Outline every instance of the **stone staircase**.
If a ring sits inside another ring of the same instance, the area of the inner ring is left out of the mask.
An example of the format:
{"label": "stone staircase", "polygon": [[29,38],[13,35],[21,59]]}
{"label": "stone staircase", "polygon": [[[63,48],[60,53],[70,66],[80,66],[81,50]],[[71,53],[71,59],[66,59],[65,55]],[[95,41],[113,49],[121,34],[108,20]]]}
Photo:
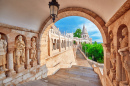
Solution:
{"label": "stone staircase", "polygon": [[73,67],[69,68],[60,69],[55,75],[49,76],[45,79],[43,80],[45,81],[52,84],[59,86],[102,86],[100,80],[98,76],[93,70],[93,69],[89,67],[77,66],[71,66]]}
{"label": "stone staircase", "polygon": [[53,75],[47,77],[47,78],[34,81],[29,82],[22,84],[16,86],[102,86],[102,85],[100,81],[99,76],[96,74],[91,66],[81,53],[79,50],[77,50],[76,55],[76,61],[77,65],[74,65],[70,68],[62,68],[57,72]]}
{"label": "stone staircase", "polygon": [[63,68],[59,70],[56,74],[49,76],[47,78],[39,80],[26,83],[25,83],[21,85],[17,85],[20,86],[102,86],[100,80],[98,76],[93,70],[94,69],[90,67],[86,67],[73,65],[71,68]]}

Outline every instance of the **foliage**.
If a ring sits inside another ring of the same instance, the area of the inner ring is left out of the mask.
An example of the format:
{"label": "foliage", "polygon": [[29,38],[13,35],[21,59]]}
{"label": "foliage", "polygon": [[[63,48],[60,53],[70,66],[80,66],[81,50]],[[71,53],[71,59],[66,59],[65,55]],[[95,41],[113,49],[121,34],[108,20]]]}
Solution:
{"label": "foliage", "polygon": [[76,44],[76,41],[73,41],[73,44]]}
{"label": "foliage", "polygon": [[[104,60],[103,55],[104,57],[103,53],[103,49],[102,44],[98,44],[97,42],[92,43],[94,44],[90,44],[82,43],[82,47],[83,51],[87,52],[85,53],[89,53],[88,54],[89,59],[94,59],[92,60],[96,61],[100,63],[103,63],[103,58]],[[86,50],[85,49],[86,46]],[[93,57],[95,58],[92,58]]]}
{"label": "foliage", "polygon": [[88,59],[92,60],[92,57],[88,57]]}
{"label": "foliage", "polygon": [[81,38],[81,32],[82,34],[81,29],[77,29],[74,34],[74,38],[75,37]]}

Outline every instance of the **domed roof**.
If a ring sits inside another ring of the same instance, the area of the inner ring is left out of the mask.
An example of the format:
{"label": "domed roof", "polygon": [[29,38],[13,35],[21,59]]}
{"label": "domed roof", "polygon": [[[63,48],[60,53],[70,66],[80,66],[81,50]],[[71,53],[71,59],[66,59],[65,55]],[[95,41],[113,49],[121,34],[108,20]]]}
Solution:
{"label": "domed roof", "polygon": [[82,35],[85,34],[89,34],[87,32],[87,28],[86,30],[85,25],[83,25],[82,34]]}

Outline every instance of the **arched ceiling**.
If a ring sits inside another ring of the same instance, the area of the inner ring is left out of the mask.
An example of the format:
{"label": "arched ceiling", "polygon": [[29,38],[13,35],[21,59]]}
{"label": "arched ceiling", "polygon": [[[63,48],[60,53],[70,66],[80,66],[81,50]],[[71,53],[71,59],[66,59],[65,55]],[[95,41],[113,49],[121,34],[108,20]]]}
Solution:
{"label": "arched ceiling", "polygon": [[[0,23],[2,23],[15,26],[26,28],[30,30],[37,31],[41,30],[40,29],[41,24],[49,17],[50,13],[50,11],[48,5],[49,1],[52,1],[50,0],[0,0]],[[111,18],[114,14],[127,0],[58,0],[58,2],[60,5],[60,9],[66,8],[69,7],[80,7],[88,9],[96,13],[97,14],[106,22]]]}

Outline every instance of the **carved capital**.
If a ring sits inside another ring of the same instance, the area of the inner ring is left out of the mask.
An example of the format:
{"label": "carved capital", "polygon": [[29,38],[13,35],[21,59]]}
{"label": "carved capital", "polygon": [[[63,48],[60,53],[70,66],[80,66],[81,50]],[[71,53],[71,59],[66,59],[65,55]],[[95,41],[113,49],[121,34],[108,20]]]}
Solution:
{"label": "carved capital", "polygon": [[8,53],[13,53],[14,49],[15,48],[8,48]]}
{"label": "carved capital", "polygon": [[26,50],[29,50],[31,48],[29,47],[25,47]]}

